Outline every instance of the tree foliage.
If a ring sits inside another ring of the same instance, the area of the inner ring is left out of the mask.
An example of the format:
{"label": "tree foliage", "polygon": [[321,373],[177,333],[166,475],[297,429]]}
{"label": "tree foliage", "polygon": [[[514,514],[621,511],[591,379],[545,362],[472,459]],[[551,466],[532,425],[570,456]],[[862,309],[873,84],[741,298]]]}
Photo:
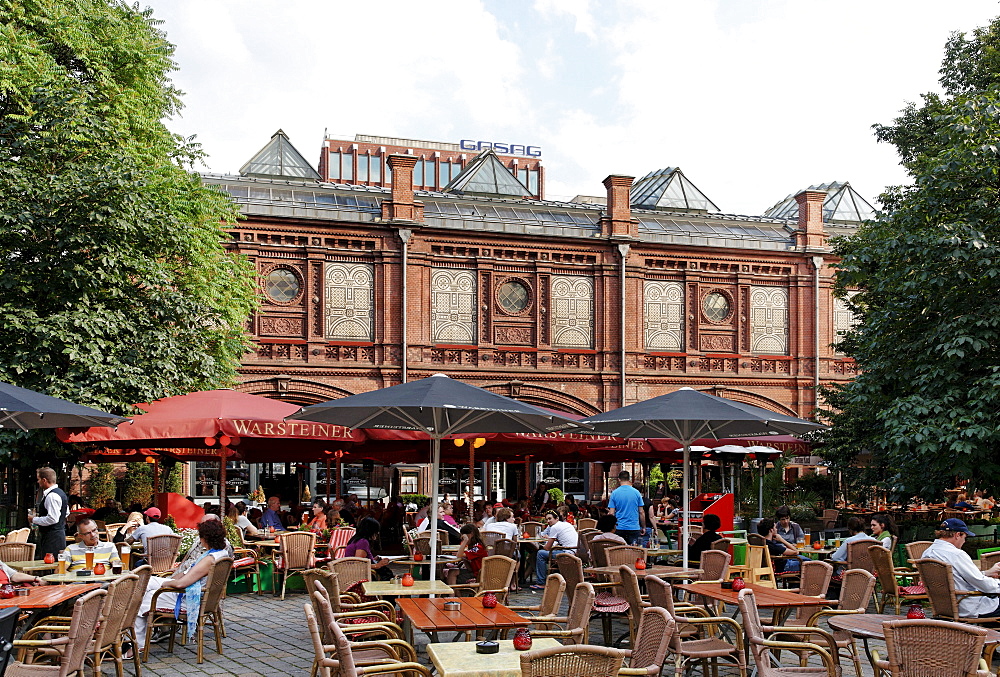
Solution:
{"label": "tree foliage", "polygon": [[[225,225],[239,218],[231,199],[203,184],[191,168],[200,155],[199,146],[170,132],[164,122],[181,109],[180,93],[169,81],[173,50],[150,13],[114,0],[0,0],[0,379],[107,410],[125,412],[130,404],[231,383],[248,344],[244,323],[255,306],[255,282],[249,262],[224,250]],[[37,451],[37,434],[18,438]]]}
{"label": "tree foliage", "polygon": [[117,490],[117,481],[113,464],[107,463],[97,463],[90,475],[88,482],[88,497],[91,506],[98,508],[103,507],[107,499],[115,499]]}
{"label": "tree foliage", "polygon": [[854,382],[826,393],[829,403],[840,412],[833,415],[835,426],[827,441],[828,453],[845,466],[861,451],[871,452],[873,466],[885,469],[884,486],[895,494],[937,497],[956,475],[995,492],[1000,488],[1000,342],[1000,19],[970,35],[954,34],[948,42],[940,74],[941,94],[924,94],[921,105],[909,104],[891,125],[875,126],[877,138],[895,145],[913,184],[890,189],[882,197],[883,212],[850,239],[837,244],[841,257],[838,285],[861,290],[850,301],[862,322],[844,341],[843,350],[856,359],[862,372]]}
{"label": "tree foliage", "polygon": [[129,509],[136,504],[140,505],[144,508],[150,504],[154,492],[153,483],[153,469],[152,464],[140,462],[129,462],[121,479],[122,502]]}

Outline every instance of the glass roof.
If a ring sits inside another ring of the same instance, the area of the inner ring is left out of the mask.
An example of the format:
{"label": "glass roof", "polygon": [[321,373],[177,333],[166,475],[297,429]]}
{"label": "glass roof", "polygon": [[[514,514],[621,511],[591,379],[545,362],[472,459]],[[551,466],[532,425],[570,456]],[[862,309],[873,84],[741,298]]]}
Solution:
{"label": "glass roof", "polygon": [[[848,182],[833,182],[810,186],[807,190],[827,191],[827,196],[823,208],[823,222],[854,222],[859,223],[874,217],[874,209],[867,201],[854,190]],[[783,200],[773,206],[765,212],[764,216],[773,218],[786,219],[796,219],[798,215],[798,207],[795,198],[795,194],[790,194]]]}
{"label": "glass roof", "polygon": [[555,224],[580,227],[595,228],[599,217],[599,212],[595,210],[561,210],[519,205],[515,206],[484,204],[460,203],[447,200],[424,200],[424,212],[427,217],[482,219],[488,221],[510,222],[530,224]]}
{"label": "glass roof", "polygon": [[641,213],[635,215],[638,217],[640,233],[681,235],[686,236],[696,236],[717,239],[751,240],[762,241],[787,241],[790,234],[785,227],[777,224],[739,222],[729,223],[696,219],[675,219]]}
{"label": "glass roof", "polygon": [[318,172],[310,165],[290,142],[286,134],[280,128],[272,137],[268,144],[250,159],[240,170],[240,174],[246,176],[275,177],[321,180]]}
{"label": "glass roof", "polygon": [[531,193],[502,163],[492,149],[487,149],[475,157],[444,189],[444,192],[517,198],[531,197]]}
{"label": "glass roof", "polygon": [[719,208],[686,177],[679,167],[669,167],[651,172],[634,184],[630,192],[630,199],[632,206],[641,208],[682,211],[719,212]]}

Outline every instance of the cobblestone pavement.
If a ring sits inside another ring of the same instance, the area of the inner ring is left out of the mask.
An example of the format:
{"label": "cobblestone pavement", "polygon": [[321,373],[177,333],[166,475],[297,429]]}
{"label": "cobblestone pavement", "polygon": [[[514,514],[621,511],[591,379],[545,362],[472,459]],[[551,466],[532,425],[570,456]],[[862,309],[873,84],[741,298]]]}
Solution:
{"label": "cobblestone pavement", "polygon": [[[308,675],[312,664],[311,641],[306,627],[302,608],[307,599],[304,592],[288,592],[285,601],[267,594],[261,596],[242,594],[231,596],[225,602],[226,626],[228,637],[223,640],[224,656],[217,655],[210,640],[205,648],[205,662],[197,665],[194,645],[177,646],[173,655],[167,653],[165,643],[153,646],[149,662],[143,665],[143,675],[149,677],[200,677],[226,675],[241,677],[269,677],[273,675]],[[539,594],[523,590],[512,596],[511,604],[529,605],[538,603]],[[593,621],[589,641],[601,644],[603,635],[600,621]],[[416,638],[422,662],[427,662],[424,647],[427,637],[418,632]],[[627,624],[615,620],[613,637],[617,638],[627,630]],[[872,673],[859,642],[865,677],[871,677]],[[849,660],[841,660],[844,674],[854,674],[854,669]],[[720,674],[728,677],[739,672],[720,667]],[[113,675],[113,664],[104,663],[104,674]],[[872,645],[884,656],[884,646],[877,642]],[[785,653],[783,662],[790,665],[791,656]],[[672,664],[665,667],[664,674],[672,674]],[[132,675],[131,663],[126,663],[126,672]],[[701,675],[701,668],[695,668],[692,674]],[[451,639],[446,635],[440,639]]]}

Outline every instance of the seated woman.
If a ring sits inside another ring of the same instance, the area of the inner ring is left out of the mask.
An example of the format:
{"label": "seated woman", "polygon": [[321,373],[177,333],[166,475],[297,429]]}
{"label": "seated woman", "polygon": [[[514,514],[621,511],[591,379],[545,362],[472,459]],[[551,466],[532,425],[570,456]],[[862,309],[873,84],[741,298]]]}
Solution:
{"label": "seated woman", "polygon": [[237,515],[234,521],[237,527],[242,530],[244,536],[257,537],[260,533],[258,529],[253,523],[247,515],[248,507],[244,501],[239,501],[234,505]]}
{"label": "seated woman", "polygon": [[[448,519],[454,522],[452,515],[454,509],[450,502],[441,502],[438,508],[437,529],[447,532],[450,544],[457,544],[461,542],[461,534],[458,528],[449,523]],[[430,521],[427,517],[417,524],[417,532],[420,533],[428,530],[430,526]]]}
{"label": "seated woman", "polygon": [[870,536],[864,531],[864,522],[860,519],[856,517],[851,517],[847,523],[848,530],[851,534],[848,538],[843,541],[841,545],[830,557],[831,562],[840,563],[846,563],[848,543],[860,540],[872,540]]}
{"label": "seated woman", "polygon": [[879,513],[872,516],[871,523],[872,537],[879,541],[883,547],[891,550],[893,537],[898,535],[896,526],[891,516],[885,513]]}
{"label": "seated woman", "polygon": [[317,534],[321,534],[327,527],[327,518],[326,514],[327,506],[324,500],[318,498],[313,501],[311,508],[311,517],[309,512],[302,513],[303,525],[308,527],[312,531]]}
{"label": "seated woman", "polygon": [[363,557],[369,559],[372,563],[372,576],[378,580],[390,580],[394,576],[389,566],[390,560],[383,558],[378,558],[374,555],[370,541],[379,533],[381,524],[372,517],[365,517],[357,525],[355,535],[349,540],[344,552],[344,557]]}
{"label": "seated woman", "polygon": [[627,545],[625,539],[619,535],[615,533],[617,522],[617,518],[613,515],[607,514],[598,519],[597,528],[602,532],[593,538],[592,541],[605,540],[614,542],[623,545]]}
{"label": "seated woman", "polygon": [[213,519],[201,522],[198,526],[199,539],[204,551],[200,557],[183,562],[170,578],[152,576],[148,582],[134,627],[140,652],[144,646],[148,614],[150,610],[153,593],[162,587],[183,588],[183,594],[176,592],[162,594],[158,599],[158,608],[173,609],[180,603],[180,608],[187,612],[189,638],[197,629],[198,612],[203,589],[208,573],[215,562],[228,555],[226,544],[225,528],[220,520]]}
{"label": "seated woman", "polygon": [[114,543],[124,542],[136,529],[144,524],[144,519],[141,512],[131,512],[128,516],[124,525],[118,531],[113,539]]}
{"label": "seated woman", "polygon": [[457,566],[448,570],[446,579],[449,584],[456,583],[466,583],[478,577],[482,567],[482,560],[487,556],[488,552],[479,530],[474,524],[466,524],[461,529],[462,540],[456,555],[459,561]]}

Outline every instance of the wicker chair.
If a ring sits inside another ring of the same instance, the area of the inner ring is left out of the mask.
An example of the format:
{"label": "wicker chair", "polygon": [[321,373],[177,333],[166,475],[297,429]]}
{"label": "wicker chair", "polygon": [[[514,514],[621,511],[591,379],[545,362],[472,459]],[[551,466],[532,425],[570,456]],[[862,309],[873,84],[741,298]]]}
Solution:
{"label": "wicker chair", "polygon": [[[834,615],[857,614],[864,614],[873,595],[876,581],[875,576],[867,571],[858,569],[845,572],[843,576],[840,596],[835,609],[822,609],[814,613],[804,625],[789,625],[783,628],[782,633],[783,637],[794,642],[804,642],[808,634],[814,634],[822,620]],[[854,638],[849,632],[837,630],[831,633],[822,631],[830,636],[827,645],[838,661],[844,650],[853,663],[857,677],[862,677],[861,661]],[[807,652],[799,652],[801,660]]]}
{"label": "wicker chair", "polygon": [[493,555],[496,541],[505,537],[504,533],[491,531],[482,531],[481,534],[482,540],[486,548],[489,555]]}
{"label": "wicker chair", "polygon": [[29,561],[34,559],[34,553],[36,548],[35,544],[20,542],[14,542],[6,541],[0,544],[0,561],[8,562],[25,561]]}
{"label": "wicker chair", "polygon": [[712,542],[710,546],[710,550],[717,550],[725,552],[730,552],[731,544],[731,540],[726,538],[722,538]]}
{"label": "wicker chair", "polygon": [[[223,634],[222,603],[232,566],[232,558],[225,556],[215,561],[211,566],[204,585],[201,602],[198,612],[196,636],[197,648],[197,664],[204,662],[205,627],[211,626],[215,640],[217,654],[223,655],[222,640]],[[187,613],[182,609],[176,619],[174,609],[160,609],[157,603],[161,594],[169,592],[184,593],[184,589],[169,587],[163,587],[153,593],[149,612],[143,656],[143,662],[147,662],[154,628],[165,628],[169,631],[168,652],[173,653],[177,630],[181,628],[183,641],[187,635]]]}
{"label": "wicker chair", "polygon": [[589,544],[589,548],[591,556],[591,562],[593,567],[604,567],[609,566],[607,558],[607,550],[616,547],[621,547],[621,544],[615,541],[603,539],[592,539]]}
{"label": "wicker chair", "polygon": [[556,623],[566,623],[565,617],[559,617],[558,613],[566,590],[566,582],[562,575],[554,573],[547,576],[541,599],[539,604],[530,606],[508,605],[508,608],[522,615],[529,613],[531,624],[543,629],[554,628]]}
{"label": "wicker chair", "polygon": [[879,541],[870,538],[851,542],[847,544],[847,569],[862,569],[869,572],[874,573],[875,567],[868,549],[872,545],[880,545]]}
{"label": "wicker chair", "polygon": [[[319,620],[324,641],[330,651],[336,640],[331,628],[336,625],[341,628],[343,633],[353,640],[382,642],[393,647],[399,660],[416,660],[416,654],[412,646],[403,640],[403,630],[397,624],[380,621],[376,623],[354,622],[341,622],[334,616],[328,595],[321,583],[316,582],[310,596],[314,612]],[[366,653],[356,654],[354,660],[364,662],[379,660],[383,657]],[[364,652],[364,646],[359,641],[355,641],[356,652]],[[353,619],[359,621],[364,619]]]}
{"label": "wicker chair", "polygon": [[624,565],[635,567],[635,562],[639,559],[646,560],[646,549],[638,546],[626,546],[619,545],[609,548],[604,552],[607,558],[607,566],[618,567]]}
{"label": "wicker chair", "polygon": [[[331,653],[336,656],[336,644],[324,644],[324,631],[321,627],[316,613],[310,603],[303,606],[313,646],[314,656],[311,677],[315,677],[317,672],[323,677],[333,677],[333,669],[338,676],[340,664],[335,658],[326,654]],[[387,646],[385,640],[376,642],[352,643],[351,647],[356,667],[364,667],[368,665],[377,665],[385,662],[416,661],[416,654],[409,645],[409,656],[405,658],[400,657],[398,647]],[[366,660],[361,654],[372,656]],[[329,630],[329,636],[333,637],[333,632]]]}
{"label": "wicker chair", "polygon": [[875,572],[881,590],[881,595],[877,605],[878,613],[884,613],[885,606],[890,600],[894,603],[897,615],[900,614],[902,601],[908,602],[927,599],[927,593],[923,585],[915,586],[900,585],[899,577],[911,578],[914,574],[908,571],[902,572],[897,572],[893,565],[891,552],[880,545],[871,545],[868,549],[874,566]]}
{"label": "wicker chair", "polygon": [[565,645],[580,644],[587,644],[590,620],[595,594],[592,584],[583,582],[577,585],[572,596],[569,609],[567,615],[564,629],[552,629],[536,630],[532,633],[532,637],[549,637],[561,639]]}
{"label": "wicker chair", "polygon": [[[738,603],[741,613],[749,647],[760,677],[806,677],[813,676],[840,677],[840,667],[836,659],[836,652],[832,649],[833,639],[827,632],[819,628],[811,628],[809,634],[815,635],[826,644],[826,649],[818,643],[769,639],[765,635],[783,629],[772,626],[766,626],[761,623],[753,593],[750,589],[740,590]],[[810,653],[821,657],[823,666],[783,667],[776,660],[772,661],[771,649],[778,650],[789,650],[805,655]]]}
{"label": "wicker chair", "polygon": [[330,539],[327,545],[329,558],[334,559],[344,556],[344,552],[349,541],[354,537],[356,530],[354,527],[337,527],[332,529]]}
{"label": "wicker chair", "polygon": [[[516,573],[517,563],[514,559],[498,555],[483,557],[481,569],[476,582],[464,584],[450,585],[456,596],[474,596],[479,597],[489,592],[495,594],[501,603],[506,604],[509,589]],[[472,593],[472,595],[465,595],[461,593]]]}
{"label": "wicker chair", "polygon": [[627,636],[629,640],[629,646],[636,646],[636,633],[641,620],[643,610],[651,606],[650,601],[643,599],[640,589],[638,577],[633,568],[623,565],[619,569],[619,577],[620,587],[623,596],[629,604],[628,621],[628,631],[614,644],[618,647]]}
{"label": "wicker chair", "polygon": [[[614,616],[620,617],[628,612],[629,606],[627,600],[611,591],[617,586],[612,582],[598,582],[592,584],[593,589],[602,591],[597,595],[593,611],[602,621],[604,645],[612,645],[612,638],[611,621]],[[577,585],[584,582],[584,575],[582,561],[576,556],[567,553],[563,553],[556,556],[556,566],[566,582],[567,590],[575,590]]]}
{"label": "wicker chair", "polygon": [[839,517],[840,511],[835,509],[825,509],[822,514],[820,520],[823,526],[823,530],[827,531],[835,529]]}
{"label": "wicker chair", "polygon": [[[129,572],[110,584],[106,590],[107,594],[101,607],[98,623],[87,651],[93,670],[94,677],[100,677],[103,658],[107,655],[115,662],[117,675],[122,675],[124,671],[122,644],[128,637],[125,633],[125,628],[134,622],[134,616],[128,616],[134,598],[141,600],[142,594],[136,594],[139,577]],[[23,638],[29,640],[45,635],[66,635],[73,617],[50,616],[45,618],[25,634]],[[54,664],[63,654],[63,647],[41,647],[37,652]],[[133,660],[137,676],[141,673],[138,652],[133,651]]]}
{"label": "wicker chair", "polygon": [[[14,648],[21,649],[19,661],[8,665],[4,673],[5,677],[37,677],[45,675],[56,677],[66,677],[70,675],[82,675],[89,646],[99,619],[102,605],[107,594],[106,590],[94,590],[76,600],[69,625],[64,636],[48,639],[20,639],[13,642]],[[45,648],[53,648],[61,650],[61,657],[58,664],[50,666],[22,662],[32,653]]]}
{"label": "wicker chair", "polygon": [[789,625],[806,625],[811,617],[820,610],[821,606],[828,604],[825,598],[832,578],[833,568],[829,563],[817,560],[803,561],[801,566],[800,587],[788,591],[819,598],[824,601],[816,606],[804,606],[796,607],[790,619],[786,621]]}
{"label": "wicker chair", "polygon": [[[134,648],[138,646],[134,623],[139,611],[146,590],[152,575],[152,567],[143,564],[130,572],[138,577],[135,588],[137,593],[130,601],[129,609],[126,613],[127,623],[122,629],[123,641],[128,641],[132,643]],[[139,659],[139,651],[133,648],[133,656],[137,662]],[[136,677],[140,677],[142,671],[137,667],[135,671]]]}
{"label": "wicker chair", "polygon": [[278,535],[280,546],[278,556],[276,557],[272,574],[272,584],[276,593],[277,587],[275,581],[278,576],[282,577],[281,592],[281,599],[285,598],[287,583],[289,577],[297,573],[299,574],[314,565],[314,551],[316,540],[316,534],[309,532],[285,532]]}
{"label": "wicker chair", "polygon": [[234,578],[241,573],[245,576],[245,580],[247,584],[247,593],[255,587],[258,595],[263,593],[263,587],[260,583],[260,563],[258,551],[247,547],[243,539],[243,533],[241,529],[235,529],[237,541],[233,543],[234,561],[232,570]]}
{"label": "wicker chair", "polygon": [[980,570],[986,571],[1000,561],[1000,551],[995,551],[993,552],[985,553],[980,557],[979,562]]}
{"label": "wicker chair", "polygon": [[975,591],[962,591],[956,589],[952,566],[938,560],[927,558],[916,559],[915,564],[927,593],[933,614],[936,618],[973,624],[1000,622],[1000,610],[993,616],[985,618],[960,616],[959,597],[982,594]]}
{"label": "wicker chair", "polygon": [[[677,620],[669,644],[669,651],[673,656],[676,677],[680,677],[688,663],[696,661],[711,661],[713,665],[712,673],[717,674],[717,660],[724,659],[731,661],[737,668],[742,677],[746,677],[746,663],[742,628],[734,619],[723,616],[710,616],[696,607],[687,607],[681,610],[684,614],[691,613],[682,617],[675,615],[679,609],[674,603],[670,585],[655,576],[647,576],[646,581],[650,594],[651,604],[662,604],[670,616]],[[736,643],[731,644],[716,634],[724,626],[731,631]]]}
{"label": "wicker chair", "polygon": [[887,652],[887,660],[875,660],[875,665],[893,677],[922,677],[929,674],[938,677],[988,677],[992,674],[987,670],[979,670],[987,630],[958,623],[926,619],[914,620],[899,620],[882,622]]}
{"label": "wicker chair", "polygon": [[[426,557],[430,557],[430,532],[424,532],[413,537],[412,551],[411,556],[419,552]],[[438,535],[437,551],[440,555],[443,551],[443,546],[448,543],[448,537],[446,533],[439,530]]]}
{"label": "wicker chair", "polygon": [[161,534],[146,538],[145,550],[146,552],[145,559],[152,568],[154,575],[172,575],[182,537],[178,534]]}
{"label": "wicker chair", "polygon": [[921,558],[926,550],[934,542],[930,541],[916,541],[905,544],[908,559],[911,563]]}
{"label": "wicker chair", "polygon": [[751,533],[747,535],[748,546],[749,545],[766,546],[766,539],[759,534]]}
{"label": "wicker chair", "polygon": [[546,525],[540,522],[532,521],[526,521],[521,524],[520,527],[522,533],[526,533],[532,538],[537,536],[538,532],[546,528]]}
{"label": "wicker chair", "polygon": [[356,584],[372,580],[371,562],[368,558],[360,557],[346,557],[333,560],[327,565],[330,571],[337,574],[342,595],[353,595],[357,598],[355,602],[361,602],[361,593],[352,591],[358,585]]}
{"label": "wicker chair", "polygon": [[125,523],[114,523],[110,524],[105,524],[104,530],[105,534],[105,537],[108,542],[113,542],[115,537],[118,533],[121,528],[125,526]]}
{"label": "wicker chair", "polygon": [[625,653],[619,650],[596,646],[567,646],[529,651],[520,655],[521,677],[579,677],[583,675],[590,677],[615,677],[620,674]]}
{"label": "wicker chair", "polygon": [[621,669],[618,675],[628,675],[656,677],[660,674],[669,645],[670,640],[675,631],[676,623],[664,608],[650,607],[643,609],[632,649],[624,651],[629,662],[628,668]]}
{"label": "wicker chair", "polygon": [[597,520],[590,518],[580,518],[577,523],[577,530],[581,532],[587,529],[596,529],[597,525]]}
{"label": "wicker chair", "polygon": [[355,659],[355,645],[348,638],[343,629],[338,624],[332,623],[329,628],[334,639],[333,643],[336,659],[326,663],[327,658],[320,662],[321,669],[325,666],[334,666],[339,667],[339,677],[359,677],[359,675],[383,675],[396,674],[409,676],[432,677],[430,670],[426,667],[416,662],[402,662],[380,663],[363,667],[359,670],[359,666]]}
{"label": "wicker chair", "polygon": [[500,538],[495,541],[492,554],[506,557],[517,560],[518,545],[514,540],[506,538]]}
{"label": "wicker chair", "polygon": [[[331,606],[332,612],[337,620],[358,618],[367,619],[371,622],[386,622],[397,623],[396,610],[394,605],[385,600],[357,603],[352,595],[342,595],[339,584],[339,576],[327,569],[315,568],[304,571],[302,575],[306,585],[306,590],[311,594],[314,590],[317,582],[325,589]],[[348,621],[343,622],[360,622],[355,620]]]}

